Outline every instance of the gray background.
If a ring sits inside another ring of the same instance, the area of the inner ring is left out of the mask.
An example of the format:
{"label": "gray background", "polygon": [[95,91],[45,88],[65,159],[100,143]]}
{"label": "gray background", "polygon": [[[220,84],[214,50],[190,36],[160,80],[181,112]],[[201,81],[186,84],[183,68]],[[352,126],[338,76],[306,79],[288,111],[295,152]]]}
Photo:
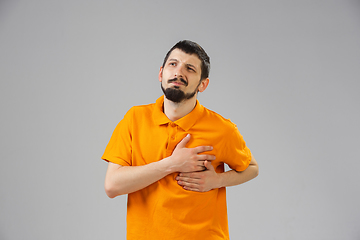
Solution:
{"label": "gray background", "polygon": [[161,94],[158,71],[166,52],[179,40],[190,39],[201,44],[211,57],[212,66],[209,88],[198,97],[202,104],[236,123],[260,166],[260,176],[248,183],[228,189],[229,226],[231,239],[300,239],[344,239],[351,240],[360,239],[359,147],[360,13],[360,2],[347,0],[311,1],[136,1],[0,1],[0,105],[1,111],[0,142],[1,146],[0,191],[0,239],[125,239],[126,196],[108,200],[103,189],[103,182],[107,165],[100,158],[115,126],[131,106],[154,102]]}

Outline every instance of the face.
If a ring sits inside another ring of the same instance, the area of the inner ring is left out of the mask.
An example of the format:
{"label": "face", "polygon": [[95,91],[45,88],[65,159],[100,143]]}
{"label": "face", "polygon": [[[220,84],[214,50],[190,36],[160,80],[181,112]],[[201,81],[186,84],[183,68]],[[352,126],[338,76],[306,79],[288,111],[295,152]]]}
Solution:
{"label": "face", "polygon": [[197,55],[193,54],[188,54],[178,49],[174,49],[170,54],[164,66],[160,68],[159,77],[160,82],[166,98],[174,102],[181,102],[196,97],[198,91],[203,92],[208,85],[209,79],[200,80],[201,78],[201,62]]}

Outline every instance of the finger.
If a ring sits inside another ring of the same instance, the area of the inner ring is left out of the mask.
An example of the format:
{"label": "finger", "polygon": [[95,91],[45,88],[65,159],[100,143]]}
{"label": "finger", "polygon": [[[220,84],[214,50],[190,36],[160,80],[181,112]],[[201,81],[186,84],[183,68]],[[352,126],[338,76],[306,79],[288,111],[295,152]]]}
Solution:
{"label": "finger", "polygon": [[190,175],[184,176],[180,176],[176,177],[177,182],[178,181],[193,182],[198,182],[201,177],[201,176],[196,174],[194,175],[188,176]]}
{"label": "finger", "polygon": [[193,170],[187,173],[191,173],[200,172],[206,170],[206,167],[204,165],[204,161],[200,160],[201,161],[197,161],[195,168]]}
{"label": "finger", "polygon": [[204,163],[205,168],[208,170],[215,170],[211,163],[211,162],[206,160]]}
{"label": "finger", "polygon": [[199,156],[198,154],[198,158],[200,161],[204,161],[208,160],[211,161],[216,159],[215,155],[201,154]]}
{"label": "finger", "polygon": [[213,147],[211,146],[199,146],[194,148],[197,153],[199,153],[213,150]]}
{"label": "finger", "polygon": [[205,166],[195,166],[195,167],[188,171],[184,172],[185,173],[193,173],[202,172],[208,169],[205,168]]}
{"label": "finger", "polygon": [[201,191],[197,188],[193,188],[185,186],[183,188],[188,191],[199,192]]}
{"label": "finger", "polygon": [[204,166],[204,163],[206,159],[202,160],[201,159],[197,161],[197,166],[201,167]]}
{"label": "finger", "polygon": [[176,178],[177,181],[178,179],[179,178],[183,178],[184,177],[188,178],[192,177],[192,173],[184,172],[183,172],[179,173],[179,174]]}
{"label": "finger", "polygon": [[180,181],[179,180],[178,184],[183,187],[187,189],[199,189],[199,184],[195,183]]}
{"label": "finger", "polygon": [[200,179],[193,178],[179,177],[178,180],[178,184],[180,185],[184,185],[188,186],[190,184],[194,184],[199,185],[200,183]]}
{"label": "finger", "polygon": [[206,166],[205,168],[205,163],[206,159],[205,161],[201,160],[199,161],[198,162],[197,167],[198,165],[198,170],[196,171],[201,171],[199,172],[207,170]]}
{"label": "finger", "polygon": [[187,143],[189,142],[190,138],[190,134],[188,134],[176,145],[178,146],[176,147],[185,148]]}
{"label": "finger", "polygon": [[202,190],[201,189],[200,185],[192,185],[190,186],[182,186],[183,188],[184,189],[188,191],[201,192],[205,192]]}

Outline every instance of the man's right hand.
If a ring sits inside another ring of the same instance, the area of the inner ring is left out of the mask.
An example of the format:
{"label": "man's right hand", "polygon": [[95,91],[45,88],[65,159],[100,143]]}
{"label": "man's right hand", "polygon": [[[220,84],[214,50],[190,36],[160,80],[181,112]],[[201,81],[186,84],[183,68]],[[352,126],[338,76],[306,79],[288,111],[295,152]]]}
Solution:
{"label": "man's right hand", "polygon": [[189,134],[185,137],[178,143],[170,157],[173,164],[173,168],[178,172],[192,172],[205,170],[204,161],[206,160],[210,161],[215,159],[215,155],[203,154],[198,154],[208,151],[210,151],[214,148],[211,146],[200,146],[193,148],[186,148],[186,144],[190,141],[190,134]]}
{"label": "man's right hand", "polygon": [[151,163],[139,166],[123,166],[110,162],[109,162],[105,180],[105,187],[107,195],[112,198],[119,195],[131,193],[142,189],[172,173],[177,172],[187,173],[205,170],[204,161],[206,160],[210,161],[215,159],[215,155],[199,154],[214,149],[210,146],[200,146],[193,148],[185,148],[190,139],[190,135],[188,135],[178,143],[171,156],[158,161],[151,162]]}

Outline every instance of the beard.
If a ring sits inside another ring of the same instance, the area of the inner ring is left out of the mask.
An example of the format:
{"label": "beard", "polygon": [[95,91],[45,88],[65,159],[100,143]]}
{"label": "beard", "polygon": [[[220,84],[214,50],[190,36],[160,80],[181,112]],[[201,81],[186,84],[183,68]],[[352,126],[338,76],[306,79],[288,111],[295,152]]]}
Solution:
{"label": "beard", "polygon": [[[161,88],[166,98],[171,101],[175,103],[179,103],[186,100],[190,99],[194,97],[198,91],[198,87],[199,87],[202,81],[201,82],[201,78],[197,86],[193,92],[184,94],[186,93],[184,91],[180,90],[178,86],[174,86],[173,88],[170,88],[164,89],[161,82]],[[177,81],[181,81],[184,85],[186,87],[188,86],[188,82],[186,81],[182,78],[175,78],[168,80],[168,84],[169,83]]]}
{"label": "beard", "polygon": [[166,98],[171,101],[177,103],[179,103],[185,100],[187,100],[193,98],[197,92],[197,87],[194,92],[188,93],[185,94],[185,92],[177,88],[170,88],[164,89],[164,88],[161,83],[161,88]]}

